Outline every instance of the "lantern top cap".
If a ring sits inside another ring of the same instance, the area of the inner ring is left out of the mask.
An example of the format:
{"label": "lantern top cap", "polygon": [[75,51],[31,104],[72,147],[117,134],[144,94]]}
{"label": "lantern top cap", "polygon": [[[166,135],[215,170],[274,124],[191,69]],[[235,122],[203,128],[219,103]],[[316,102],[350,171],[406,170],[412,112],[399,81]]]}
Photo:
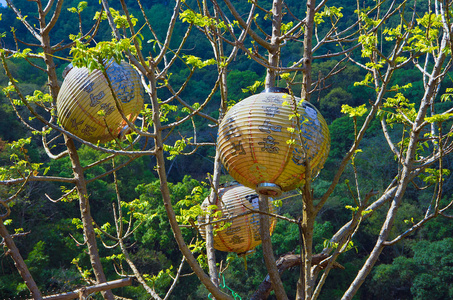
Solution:
{"label": "lantern top cap", "polygon": [[272,87],[264,89],[261,93],[287,93],[288,95],[289,91],[287,88],[281,87]]}
{"label": "lantern top cap", "polygon": [[73,68],[74,67],[72,63],[69,63],[65,68],[62,73],[63,80],[66,76]]}

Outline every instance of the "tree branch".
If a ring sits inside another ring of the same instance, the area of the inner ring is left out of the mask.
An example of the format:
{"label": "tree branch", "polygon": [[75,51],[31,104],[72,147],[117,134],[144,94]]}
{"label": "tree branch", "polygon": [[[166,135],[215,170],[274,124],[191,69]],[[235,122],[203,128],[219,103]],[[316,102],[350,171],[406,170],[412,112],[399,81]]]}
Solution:
{"label": "tree branch", "polygon": [[113,289],[132,285],[132,278],[125,278],[94,285],[93,286],[83,287],[74,291],[55,295],[47,296],[41,299],[46,300],[64,300],[75,299],[80,297],[80,299],[84,299],[90,294],[109,290]]}
{"label": "tree branch", "polygon": [[41,293],[37,286],[24,261],[16,245],[13,240],[12,236],[11,236],[3,223],[3,219],[0,217],[0,236],[2,236],[4,245],[9,249],[6,254],[11,256],[14,262],[15,266],[34,298],[35,299],[42,299]]}
{"label": "tree branch", "polygon": [[[294,267],[302,265],[301,256],[298,254],[289,253],[281,256],[276,262],[276,264],[279,274],[282,275],[284,271],[285,271]],[[251,297],[250,300],[266,300],[273,289],[271,284],[269,274],[263,281],[255,292]],[[312,256],[312,265],[319,265],[322,269],[327,265],[327,261],[325,260],[328,256],[327,254],[321,253]],[[333,268],[345,269],[342,265],[334,261]]]}

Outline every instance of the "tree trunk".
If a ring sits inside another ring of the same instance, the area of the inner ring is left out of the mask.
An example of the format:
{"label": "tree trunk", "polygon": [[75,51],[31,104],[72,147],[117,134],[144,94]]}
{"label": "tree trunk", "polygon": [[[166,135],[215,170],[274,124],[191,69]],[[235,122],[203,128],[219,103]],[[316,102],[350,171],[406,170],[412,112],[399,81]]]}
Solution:
{"label": "tree trunk", "polygon": [[[79,198],[79,203],[81,214],[81,219],[82,219],[84,235],[87,246],[90,259],[94,274],[98,283],[103,283],[107,282],[99,255],[93,223],[93,220],[91,215],[87,189],[83,169],[80,163],[79,157],[73,141],[70,137],[65,136],[65,140],[71,161],[75,180]],[[110,300],[114,300],[113,294],[110,290],[102,292],[104,298]]]}
{"label": "tree trunk", "polygon": [[[219,277],[216,264],[215,250],[214,245],[214,241],[213,226],[208,224],[205,228],[206,232],[206,244],[208,263],[210,277],[215,286],[219,286]],[[212,189],[209,197],[211,205],[215,205],[217,197],[217,193],[219,185],[221,166],[220,155],[219,151],[216,151],[215,161],[214,166],[214,172],[212,180]],[[210,215],[206,216],[206,221],[209,223],[211,220]]]}
{"label": "tree trunk", "polygon": [[391,206],[387,213],[386,219],[382,227],[377,241],[371,253],[354,280],[341,299],[346,300],[352,299],[371,271],[378,259],[384,247],[394,223],[398,210],[402,202],[407,186],[412,180],[410,175],[413,170],[415,154],[419,145],[421,126],[430,107],[430,103],[436,92],[438,84],[439,76],[443,70],[442,67],[446,59],[446,53],[450,43],[448,35],[445,32],[442,40],[440,52],[433,69],[416,117],[410,132],[410,137],[399,180],[396,192],[391,204]]}
{"label": "tree trunk", "polygon": [[[298,254],[288,253],[290,254],[285,254],[279,258],[276,262],[277,269],[280,275],[288,269],[298,266],[302,266],[301,256]],[[257,290],[252,296],[249,300],[263,300],[267,299],[272,290],[272,286],[268,275],[266,277],[260,285]],[[318,265],[329,255],[322,253],[313,255],[312,260],[312,265]],[[333,268],[344,269],[344,267],[335,261]],[[322,266],[328,264],[325,261]]]}
{"label": "tree trunk", "polygon": [[25,283],[27,287],[30,291],[34,299],[42,299],[42,295],[38,288],[23,259],[20,253],[7,229],[3,223],[3,219],[0,219],[0,236],[2,236],[4,240],[4,243],[9,250],[5,253],[11,256],[14,262],[15,266]]}
{"label": "tree trunk", "polygon": [[308,101],[310,100],[310,95],[312,79],[311,80],[312,58],[312,42],[314,26],[314,19],[316,4],[316,0],[307,0],[307,6],[306,21],[303,46],[304,44],[304,51],[303,58],[304,66],[303,79],[301,93],[301,99]]}
{"label": "tree trunk", "polygon": [[281,37],[282,8],[282,0],[273,0],[272,12],[273,16],[272,27],[272,35],[270,45],[268,52],[269,57],[268,62],[270,66],[266,72],[265,87],[270,88],[275,86],[276,76],[280,55],[280,42],[279,38]]}
{"label": "tree trunk", "polygon": [[[214,285],[210,278],[200,266],[192,253],[185,243],[172,205],[165,168],[165,159],[163,149],[163,143],[161,127],[159,105],[156,93],[153,93],[151,98],[153,113],[153,122],[155,129],[154,129],[156,136],[155,140],[156,158],[156,167],[159,178],[161,191],[164,205],[174,237],[182,254],[186,257],[187,262],[201,282],[212,294],[217,300],[231,300],[231,297],[222,292],[218,287]],[[153,72],[148,77],[150,84],[150,88],[152,91],[156,91],[156,80],[154,77],[154,67],[151,63],[150,66]]]}
{"label": "tree trunk", "polygon": [[[303,236],[304,260],[305,260],[304,270],[301,270],[301,275],[298,282],[296,299],[310,299],[313,288],[313,279],[311,273],[312,249],[312,242],[315,214],[310,192],[310,186],[311,176],[305,176],[306,183],[304,187],[304,202],[302,216],[303,214],[303,220],[302,224]],[[306,19],[304,37],[303,43],[304,47],[303,60],[304,64],[303,79],[301,90],[301,99],[308,101],[310,100],[311,86],[312,81],[311,76],[312,50],[312,41],[314,26],[314,20],[316,0],[308,0],[307,3]],[[306,173],[311,174],[310,170],[307,170],[311,166],[307,165],[306,167]]]}
{"label": "tree trunk", "polygon": [[260,222],[260,234],[262,243],[263,255],[267,269],[269,273],[270,281],[275,292],[277,299],[288,299],[281,280],[280,275],[277,268],[275,258],[273,252],[272,245],[270,237],[270,232],[269,217],[267,213],[269,212],[268,201],[268,196],[259,194],[259,209],[261,213],[259,218]]}

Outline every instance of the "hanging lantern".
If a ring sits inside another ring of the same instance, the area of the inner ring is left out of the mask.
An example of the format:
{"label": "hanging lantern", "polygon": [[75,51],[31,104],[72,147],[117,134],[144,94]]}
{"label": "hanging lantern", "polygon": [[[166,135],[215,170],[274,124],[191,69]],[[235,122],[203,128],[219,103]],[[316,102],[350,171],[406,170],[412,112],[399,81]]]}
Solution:
{"label": "hanging lantern", "polygon": [[[252,250],[261,243],[259,217],[259,213],[252,213],[250,209],[259,211],[259,196],[254,190],[241,185],[236,185],[220,189],[218,195],[217,200],[215,204],[222,213],[222,218],[227,218],[236,217],[231,220],[231,226],[223,230],[217,232],[214,236],[214,248],[221,251],[230,252],[235,252],[239,254],[244,254]],[[269,219],[270,225],[270,235],[273,231],[276,223],[276,218],[272,217]],[[276,208],[272,203],[272,199],[269,199],[269,213],[276,213]],[[205,211],[209,205],[209,198],[206,198],[202,204],[202,207]],[[206,236],[204,227],[199,231],[205,240]],[[204,224],[204,218],[200,216],[198,222]],[[214,223],[214,230],[220,226]]]}
{"label": "hanging lantern", "polygon": [[[64,80],[57,98],[57,112],[60,123],[67,130],[85,140],[94,143],[99,142],[104,143],[112,140],[120,134],[127,123],[123,119],[116,106],[115,101],[106,79],[100,70],[95,70],[91,72],[85,67],[79,68],[70,66],[64,70]],[[141,86],[139,75],[132,66],[125,62],[118,64],[113,61],[109,61],[106,67],[106,71],[122,111],[129,121],[133,123],[143,106],[143,90]],[[97,113],[102,110],[104,111],[103,116]]]}
{"label": "hanging lantern", "polygon": [[294,101],[299,104],[300,98],[292,99],[285,89],[276,88],[247,98],[232,107],[227,113],[220,124],[217,143],[222,162],[232,177],[241,184],[254,189],[260,194],[278,196],[282,192],[294,189],[304,184],[305,174],[304,158],[309,159],[312,176],[316,176],[322,168],[327,158],[330,147],[330,136],[327,123],[317,109],[309,102],[303,101],[298,105],[297,112],[300,116],[299,120],[301,135],[297,131],[297,120],[293,107]]}

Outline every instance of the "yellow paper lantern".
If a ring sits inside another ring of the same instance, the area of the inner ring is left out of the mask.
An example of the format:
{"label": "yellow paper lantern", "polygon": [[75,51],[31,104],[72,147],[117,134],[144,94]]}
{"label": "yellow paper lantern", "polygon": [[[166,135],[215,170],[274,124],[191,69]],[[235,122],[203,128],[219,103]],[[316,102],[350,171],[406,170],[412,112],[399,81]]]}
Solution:
{"label": "yellow paper lantern", "polygon": [[[104,143],[112,140],[119,135],[126,124],[117,108],[113,95],[109,87],[106,79],[100,70],[95,70],[91,72],[85,67],[80,68],[75,67],[65,70],[66,74],[57,99],[57,112],[60,123],[68,131],[87,141],[94,143],[99,142]],[[118,100],[122,111],[129,121],[134,122],[136,118],[143,106],[144,97],[139,75],[132,66],[125,62],[118,64],[111,60],[106,67],[106,72],[111,82],[113,89]],[[98,114],[103,109],[104,115]]]}
{"label": "yellow paper lantern", "polygon": [[[288,94],[277,89],[278,92],[267,91],[248,97],[235,105],[228,111],[219,127],[217,143],[222,162],[230,174],[236,181],[265,195],[278,195],[282,192],[294,189],[304,184],[305,175],[304,156],[309,160],[313,176],[317,175],[326,161],[330,147],[330,136],[327,124],[318,110],[310,102],[302,101],[299,105],[297,111],[299,115],[301,140],[297,129],[297,123],[293,107],[294,99]],[[300,99],[296,97],[295,102],[299,103]]]}
{"label": "yellow paper lantern", "polygon": [[[254,190],[241,185],[235,185],[229,187],[223,188],[219,190],[219,196],[215,204],[218,210],[222,211],[222,218],[237,217],[228,222],[232,224],[226,229],[217,232],[214,236],[214,248],[221,251],[230,252],[235,252],[239,254],[244,254],[252,250],[261,243],[260,230],[259,213],[252,213],[251,209],[259,211],[259,196]],[[273,231],[276,223],[275,217],[270,217],[270,235]],[[276,213],[276,209],[269,198],[269,213]],[[206,210],[210,203],[207,197],[202,204],[202,208]],[[199,230],[204,239],[206,236],[204,226]],[[204,223],[204,217],[199,217],[199,223]],[[219,227],[219,224],[214,224],[214,229]]]}

